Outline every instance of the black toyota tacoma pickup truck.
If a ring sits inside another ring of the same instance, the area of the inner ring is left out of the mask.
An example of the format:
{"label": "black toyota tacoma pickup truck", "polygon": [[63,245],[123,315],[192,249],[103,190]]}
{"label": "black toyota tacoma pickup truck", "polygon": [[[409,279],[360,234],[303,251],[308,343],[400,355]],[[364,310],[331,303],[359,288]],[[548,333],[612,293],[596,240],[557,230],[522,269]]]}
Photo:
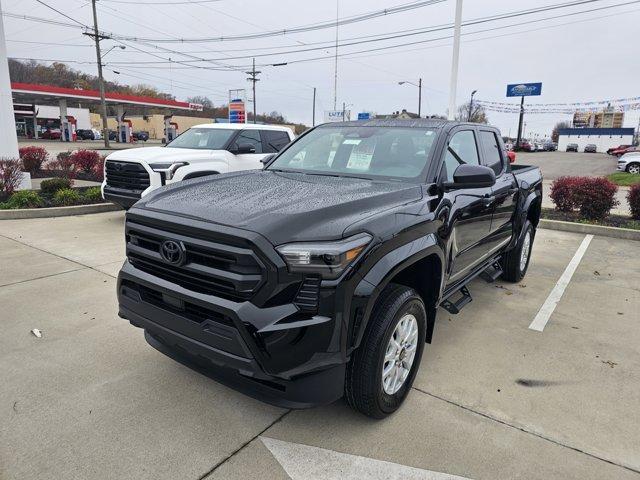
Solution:
{"label": "black toyota tacoma pickup truck", "polygon": [[455,314],[472,299],[466,285],[477,276],[516,282],[525,275],[541,209],[542,179],[538,168],[510,165],[498,130],[489,126],[427,119],[406,121],[377,120],[328,124],[311,129],[265,163],[264,169],[200,178],[161,188],[135,204],[126,215],[126,259],[118,278],[119,315],[145,331],[146,340],[158,350],[218,380],[271,403],[295,408],[323,404],[345,396],[349,404],[366,415],[381,418],[397,410],[408,393],[418,370],[425,342],[430,344],[438,307]]}

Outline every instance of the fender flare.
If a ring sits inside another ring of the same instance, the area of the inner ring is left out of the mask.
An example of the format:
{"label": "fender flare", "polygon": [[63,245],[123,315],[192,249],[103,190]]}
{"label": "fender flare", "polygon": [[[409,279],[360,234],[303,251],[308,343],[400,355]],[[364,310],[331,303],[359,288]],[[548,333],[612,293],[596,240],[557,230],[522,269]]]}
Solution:
{"label": "fender flare", "polygon": [[[440,263],[441,274],[435,305],[427,305],[427,337],[430,341],[437,304],[443,289],[444,267],[444,254],[435,234],[431,233],[401,246],[387,253],[365,274],[355,288],[353,296],[355,301],[352,305],[351,317],[353,328],[349,348],[353,349],[358,347],[365,333],[375,304],[380,294],[384,289],[397,274],[419,261],[430,256],[436,256]],[[356,308],[365,306],[361,318],[357,318]],[[357,305],[355,309],[353,305]]]}
{"label": "fender flare", "polygon": [[185,175],[182,179],[183,181],[195,178],[197,178],[210,175],[220,174],[220,172],[214,171],[199,171],[197,172],[192,172]]}

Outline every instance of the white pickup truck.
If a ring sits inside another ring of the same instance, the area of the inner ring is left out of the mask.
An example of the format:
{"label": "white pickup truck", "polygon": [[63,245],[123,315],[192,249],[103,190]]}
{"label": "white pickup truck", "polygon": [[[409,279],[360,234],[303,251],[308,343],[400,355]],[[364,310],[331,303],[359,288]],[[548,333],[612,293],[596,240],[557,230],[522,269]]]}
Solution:
{"label": "white pickup truck", "polygon": [[142,197],[159,187],[188,179],[209,175],[262,168],[262,160],[270,154],[276,153],[294,139],[294,134],[288,127],[251,124],[211,124],[193,126],[164,147],[134,148],[115,152],[106,157],[102,195],[105,200],[118,204],[127,209]]}

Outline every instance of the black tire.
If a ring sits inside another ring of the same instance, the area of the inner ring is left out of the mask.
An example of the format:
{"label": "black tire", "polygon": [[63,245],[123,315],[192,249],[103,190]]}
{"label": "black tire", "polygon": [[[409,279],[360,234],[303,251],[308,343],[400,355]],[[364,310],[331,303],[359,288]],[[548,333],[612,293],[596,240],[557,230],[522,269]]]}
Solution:
{"label": "black tire", "polygon": [[[507,281],[512,282],[519,282],[526,274],[530,261],[531,251],[535,237],[535,227],[526,219],[520,238],[515,247],[503,254],[502,261],[502,267],[503,269],[502,278]],[[529,242],[527,258],[523,268],[521,264],[522,252],[525,242],[525,238],[529,234]]]}
{"label": "black tire", "polygon": [[[637,163],[633,162],[635,163],[630,163],[626,168],[627,173],[631,173],[635,174],[640,173],[640,163]],[[633,172],[631,171],[634,170]]]}
{"label": "black tire", "polygon": [[[395,412],[409,393],[419,366],[424,348],[426,331],[426,312],[424,304],[418,293],[413,289],[402,285],[390,284],[383,290],[374,307],[367,330],[360,346],[354,353],[347,368],[345,384],[345,396],[349,404],[358,411],[370,417],[381,419]],[[417,321],[418,331],[416,351],[409,373],[404,382],[397,392],[390,395],[384,391],[382,381],[382,372],[385,354],[390,338],[401,318],[408,313],[412,314]]]}

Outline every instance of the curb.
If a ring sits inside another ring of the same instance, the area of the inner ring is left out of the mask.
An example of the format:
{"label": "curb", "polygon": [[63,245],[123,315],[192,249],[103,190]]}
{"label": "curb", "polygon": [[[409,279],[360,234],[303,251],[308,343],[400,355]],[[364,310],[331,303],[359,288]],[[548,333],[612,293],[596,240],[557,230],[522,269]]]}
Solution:
{"label": "curb", "polygon": [[630,240],[640,241],[640,230],[612,227],[571,222],[545,219],[540,219],[539,228],[553,230],[597,235],[615,238]]}
{"label": "curb", "polygon": [[100,204],[95,204],[75,206],[42,208],[5,210],[0,210],[0,220],[21,219],[46,218],[92,214],[121,210],[120,206],[110,203],[102,203]]}

